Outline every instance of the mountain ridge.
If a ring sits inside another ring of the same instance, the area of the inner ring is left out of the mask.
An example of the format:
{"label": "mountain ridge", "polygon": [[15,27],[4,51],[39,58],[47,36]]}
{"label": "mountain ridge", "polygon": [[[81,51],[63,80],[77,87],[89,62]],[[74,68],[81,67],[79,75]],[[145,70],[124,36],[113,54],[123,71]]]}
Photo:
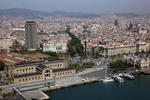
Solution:
{"label": "mountain ridge", "polygon": [[[30,17],[34,17],[49,16],[58,16],[73,17],[79,17],[83,18],[92,17],[96,17],[104,15],[108,15],[106,14],[90,14],[78,12],[73,12],[57,11],[50,12],[42,11],[38,11],[30,9],[20,8],[11,8],[9,9],[0,9],[0,16],[4,16],[17,17],[21,17],[19,16],[24,17],[28,17],[26,18]],[[132,13],[114,13],[114,15],[118,16],[131,17],[135,17],[142,16],[144,15]],[[149,16],[150,14],[144,14]]]}
{"label": "mountain ridge", "polygon": [[77,12],[72,12],[58,11],[49,12],[43,11],[38,11],[29,9],[21,8],[11,8],[9,9],[0,9],[0,16],[11,16],[16,17],[20,16],[24,17],[39,16],[61,16],[76,17],[86,17],[95,16],[99,16],[96,14],[88,14]]}

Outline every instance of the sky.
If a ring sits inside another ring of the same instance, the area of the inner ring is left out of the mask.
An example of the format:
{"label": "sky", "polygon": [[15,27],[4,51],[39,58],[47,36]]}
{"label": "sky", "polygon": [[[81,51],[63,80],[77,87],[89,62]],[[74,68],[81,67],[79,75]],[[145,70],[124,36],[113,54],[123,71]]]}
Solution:
{"label": "sky", "polygon": [[42,11],[46,11],[50,12],[55,11],[61,11],[74,12],[91,13],[101,14],[102,13],[138,13],[142,14],[146,13],[150,13],[150,0],[0,0],[0,9],[17,8],[24,8],[36,10]]}

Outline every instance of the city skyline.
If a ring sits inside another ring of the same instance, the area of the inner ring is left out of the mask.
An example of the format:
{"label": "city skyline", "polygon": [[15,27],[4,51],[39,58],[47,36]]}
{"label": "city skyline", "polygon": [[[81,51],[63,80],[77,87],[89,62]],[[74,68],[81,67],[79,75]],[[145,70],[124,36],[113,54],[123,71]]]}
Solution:
{"label": "city skyline", "polygon": [[62,1],[54,0],[56,1],[48,0],[44,0],[44,3],[43,0],[8,0],[1,0],[0,3],[0,9],[18,8],[23,8],[36,10],[41,11],[46,11],[50,12],[55,11],[61,11],[74,12],[91,13],[99,14],[104,13],[136,13],[141,14],[150,13],[149,8],[150,8],[149,5],[150,1],[148,0],[120,0],[116,1],[112,0],[81,0],[83,1],[78,0],[72,1],[74,0],[60,0]]}

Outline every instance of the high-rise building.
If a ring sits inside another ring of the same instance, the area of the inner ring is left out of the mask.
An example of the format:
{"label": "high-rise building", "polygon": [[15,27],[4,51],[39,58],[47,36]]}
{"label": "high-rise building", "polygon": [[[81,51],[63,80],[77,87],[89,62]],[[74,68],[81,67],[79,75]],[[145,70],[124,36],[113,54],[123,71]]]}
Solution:
{"label": "high-rise building", "polygon": [[36,50],[38,48],[37,39],[37,26],[35,22],[33,21],[27,21],[25,25],[25,49],[28,50]]}

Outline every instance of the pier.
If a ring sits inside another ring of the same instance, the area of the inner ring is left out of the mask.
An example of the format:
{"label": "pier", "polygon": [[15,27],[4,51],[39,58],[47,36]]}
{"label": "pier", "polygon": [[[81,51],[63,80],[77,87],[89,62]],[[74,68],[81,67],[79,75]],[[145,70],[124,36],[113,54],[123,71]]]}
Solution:
{"label": "pier", "polygon": [[22,99],[23,100],[30,100],[34,99],[39,100],[46,100],[50,98],[50,97],[46,95],[46,94],[42,92],[40,88],[50,86],[55,85],[55,80],[51,79],[52,80],[49,80],[38,82],[29,83],[20,85],[13,87],[13,91],[19,95]]}
{"label": "pier", "polygon": [[144,69],[146,70],[141,70],[141,73],[146,75],[150,75],[150,69]]}
{"label": "pier", "polygon": [[31,99],[38,100],[47,100],[51,98],[48,96],[40,90],[38,89],[34,89],[36,90],[25,91],[21,92],[24,97],[25,95],[25,99],[28,100],[33,100]]}

